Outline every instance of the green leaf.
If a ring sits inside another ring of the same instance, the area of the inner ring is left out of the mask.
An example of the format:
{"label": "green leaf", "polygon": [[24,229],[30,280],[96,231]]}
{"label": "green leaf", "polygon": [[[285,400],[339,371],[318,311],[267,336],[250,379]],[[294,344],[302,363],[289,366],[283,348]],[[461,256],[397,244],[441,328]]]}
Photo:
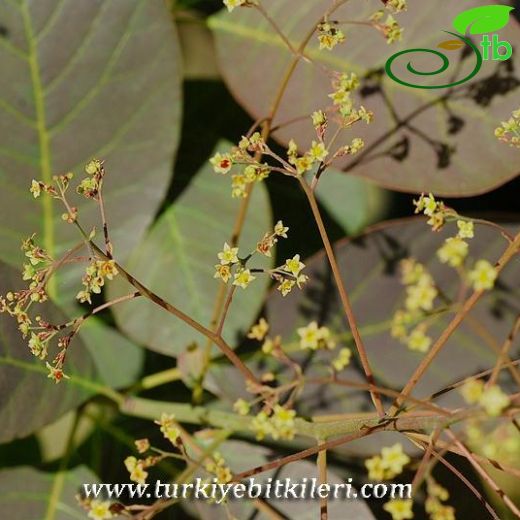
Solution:
{"label": "green leaf", "polygon": [[[102,372],[98,371],[97,363],[80,338],[76,338],[71,345],[67,358],[65,372],[71,377],[57,385],[47,377],[48,373],[44,362],[34,357],[29,350],[27,340],[23,340],[14,319],[6,314],[0,314],[0,321],[0,416],[0,443],[29,435],[44,425],[51,423],[95,394],[104,393],[112,397],[116,395],[105,385],[106,369]],[[9,290],[20,288],[20,273],[0,262],[0,294],[4,294]],[[46,303],[42,309],[42,315],[52,323],[63,323],[67,319],[52,303]],[[124,376],[115,368],[117,375],[113,381],[124,382]],[[120,358],[117,362],[124,368],[125,362]],[[104,344],[103,348],[109,350],[110,345]],[[130,371],[136,369],[130,362]]]}
{"label": "green leaf", "polygon": [[[208,327],[211,322],[220,282],[213,278],[217,254],[229,239],[238,211],[240,200],[231,198],[230,179],[214,173],[208,161],[175,203],[159,218],[146,237],[130,257],[127,265],[128,271],[148,287],[198,321]],[[114,307],[114,311],[119,327],[137,342],[153,350],[169,355],[178,355],[193,342],[203,342],[204,338],[184,323],[148,301],[140,299]],[[257,279],[246,290],[238,289],[231,306],[223,334],[233,345],[236,341],[237,335],[245,333],[259,310],[269,281],[267,276],[257,275]],[[259,184],[254,188],[245,225],[239,242],[240,250],[244,253],[254,250],[257,243],[272,226],[271,213],[267,191],[263,184]],[[111,298],[125,293],[127,286],[122,282],[116,282],[110,289]],[[216,148],[221,151],[228,149],[230,144],[223,142]]]}
{"label": "green leaf", "polygon": [[130,385],[135,382],[141,371],[144,360],[144,350],[121,334],[115,329],[104,324],[101,320],[89,318],[80,329],[80,337],[85,343],[86,349],[93,358],[97,372],[104,383],[113,388],[122,388]]}
{"label": "green leaf", "polygon": [[[337,164],[338,168],[392,189],[410,192],[433,192],[440,195],[467,196],[488,191],[515,177],[519,172],[517,151],[496,141],[493,130],[506,118],[517,103],[520,81],[520,54],[516,53],[507,64],[487,61],[474,79],[454,89],[428,90],[409,88],[395,82],[384,73],[385,62],[396,52],[415,48],[436,49],[443,31],[450,28],[453,20],[460,10],[460,2],[445,2],[441,10],[436,2],[410,2],[408,12],[399,15],[398,21],[405,28],[403,42],[389,46],[380,32],[361,26],[344,25],[347,40],[332,51],[319,50],[316,34],[310,41],[305,53],[315,64],[301,60],[288,84],[272,126],[292,122],[277,131],[274,136],[285,146],[293,137],[303,151],[316,136],[310,120],[301,116],[330,106],[331,82],[322,69],[323,65],[339,72],[357,73],[363,81],[356,101],[376,113],[372,125],[359,124],[340,135],[337,144],[350,144],[352,137],[362,137],[366,143],[364,151],[354,157],[342,159]],[[256,120],[267,116],[293,57],[271,27],[256,9],[237,9],[231,13],[223,11],[209,19],[216,39],[217,54],[224,79],[237,100]],[[261,3],[296,47],[302,43],[311,28],[331,5],[329,0],[266,0]],[[443,75],[421,76],[420,81],[427,85],[439,85],[465,78],[474,67],[476,59],[461,52],[446,52],[451,64]],[[330,20],[366,20],[382,5],[380,0],[348,2],[334,13]],[[415,53],[395,61],[397,67],[407,73],[406,64],[410,61],[417,70],[428,72],[439,69],[440,58],[432,54]],[[520,40],[519,25],[512,23],[501,31],[501,39],[513,42]],[[464,4],[471,8],[480,4],[479,0],[467,0]]]}
{"label": "green leaf", "polygon": [[[104,159],[108,173],[105,195],[108,218],[118,259],[124,259],[142,238],[163,198],[170,180],[172,160],[179,134],[180,92],[179,50],[175,30],[164,2],[148,2],[144,0],[89,2],[51,0],[44,2],[1,2],[0,17],[6,34],[0,38],[0,143],[0,259],[19,267],[19,242],[35,231],[51,255],[57,256],[80,240],[77,231],[60,220],[63,209],[59,202],[44,196],[34,202],[28,190],[32,178],[50,182],[52,175],[71,171],[82,176],[84,164],[93,157]],[[100,230],[99,213],[96,203],[71,194],[71,203],[79,208],[79,217],[88,230],[94,225]],[[79,268],[69,270],[52,290],[63,299],[77,292]]]}
{"label": "green leaf", "polygon": [[345,175],[333,169],[329,169],[321,177],[316,191],[316,195],[320,202],[342,227],[348,235],[359,233],[368,225],[375,223],[383,214],[388,193],[373,184],[359,178],[349,175]]}
{"label": "green leaf", "polygon": [[85,512],[78,503],[75,497],[80,490],[83,483],[97,483],[98,479],[86,466],[79,466],[73,470],[57,473],[48,473],[28,467],[22,467],[0,471],[0,503],[3,518],[26,520],[33,519],[52,520],[83,520],[87,517]]}
{"label": "green leaf", "polygon": [[[161,201],[170,179],[172,159],[178,138],[180,113],[180,78],[177,39],[166,8],[161,2],[129,1],[84,2],[80,7],[72,2],[51,0],[44,3],[4,2],[0,5],[0,18],[6,32],[0,39],[0,92],[0,259],[20,269],[22,258],[18,245],[23,238],[37,231],[41,243],[55,258],[81,239],[75,229],[61,221],[63,209],[58,202],[45,197],[35,201],[27,190],[32,178],[49,182],[52,175],[71,171],[81,175],[85,163],[95,155],[105,160],[108,172],[105,196],[109,223],[118,259],[124,259],[142,237]],[[116,386],[130,384],[141,364],[142,352],[126,339],[100,322],[90,322],[81,333],[88,348],[96,353],[95,359],[107,383]],[[50,286],[52,296],[67,309],[78,288],[81,269],[78,265],[60,272]],[[81,220],[87,228],[100,225],[97,205],[71,193],[72,204],[78,207]],[[113,363],[114,359],[124,359],[126,363]]]}
{"label": "green leaf", "polygon": [[515,8],[505,5],[488,5],[466,10],[455,17],[453,24],[456,30],[463,34],[482,34],[495,32],[505,27],[510,22],[510,14]]}

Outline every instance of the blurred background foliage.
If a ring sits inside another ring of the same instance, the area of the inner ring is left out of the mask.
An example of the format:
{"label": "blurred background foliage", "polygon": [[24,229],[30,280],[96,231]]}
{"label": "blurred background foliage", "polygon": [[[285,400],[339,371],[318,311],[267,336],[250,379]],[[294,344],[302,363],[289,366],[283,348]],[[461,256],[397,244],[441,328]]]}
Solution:
{"label": "blurred background foliage", "polygon": [[[109,172],[107,203],[116,245],[130,269],[156,285],[170,283],[172,301],[180,292],[188,311],[195,298],[184,286],[186,273],[176,269],[179,262],[196,262],[172,254],[183,244],[197,260],[196,242],[209,242],[213,251],[228,237],[237,204],[230,199],[228,182],[210,174],[206,161],[225,141],[234,142],[255,122],[233,95],[242,86],[224,81],[220,67],[256,67],[254,62],[239,63],[244,49],[238,43],[227,64],[218,63],[214,37],[206,21],[223,7],[219,0],[179,0],[173,3],[150,0],[133,22],[131,11],[144,2],[106,0],[107,9],[97,22],[106,30],[70,62],[62,48],[67,38],[89,38],[88,12],[101,4],[84,0],[62,2],[75,16],[62,19],[69,29],[40,49],[27,34],[27,20],[32,19],[34,31],[52,31],[52,12],[58,9],[59,0],[43,0],[28,10],[9,0],[0,1],[0,65],[7,72],[0,81],[3,102],[16,107],[0,116],[0,192],[1,210],[0,260],[12,267],[1,266],[2,293],[18,275],[11,268],[21,264],[18,241],[41,224],[45,239],[46,225],[58,228],[59,216],[31,207],[27,189],[30,179],[45,169],[41,138],[29,137],[22,118],[33,110],[38,120],[38,93],[34,83],[34,69],[16,63],[16,48],[42,56],[41,83],[61,75],[63,81],[47,111],[53,169],[81,171],[77,166],[98,152],[106,160]],[[3,362],[0,366],[0,417],[5,425],[0,448],[0,494],[8,495],[9,518],[25,520],[20,504],[27,498],[27,514],[39,514],[47,520],[69,518],[69,508],[76,509],[70,490],[83,481],[124,482],[128,476],[121,461],[134,449],[133,440],[144,437],[162,444],[155,424],[118,414],[106,397],[80,384],[64,398],[65,385],[48,390],[49,383],[22,351],[25,347],[3,323]],[[148,315],[147,306],[107,313],[84,331],[74,359],[72,375],[114,388],[141,390],[141,395],[151,399],[192,402],[193,396],[189,378],[144,391],[137,386],[140,377],[177,366],[175,357],[197,340],[163,314]],[[371,224],[411,215],[413,194],[389,190],[338,172],[331,172],[318,193],[332,240],[359,234]],[[244,240],[253,241],[269,227],[271,219],[282,218],[291,227],[290,240],[279,243],[277,258],[282,260],[298,251],[306,259],[323,249],[304,196],[288,178],[273,175],[256,193]],[[494,220],[518,222],[520,179],[512,179],[496,189],[474,188],[484,194],[444,199],[459,212]],[[241,338],[263,306],[266,287],[260,284],[228,330],[230,339]],[[460,518],[481,518],[481,509],[454,478],[439,467],[438,480],[449,484]],[[348,451],[331,454],[331,463],[339,476],[363,480],[363,463]],[[58,282],[54,313],[71,314],[70,295],[78,280],[77,270]],[[518,101],[518,71],[498,71],[505,96],[512,93],[499,121],[505,119]],[[193,269],[188,273],[195,281],[195,293],[207,295],[216,292],[210,270]],[[215,512],[175,506],[159,518],[215,518]],[[64,485],[58,489],[58,506],[49,513],[48,501],[57,484],[48,475],[68,469]],[[491,137],[487,143],[475,138],[475,152],[511,153]],[[217,364],[212,383],[222,390],[233,375]],[[151,476],[165,480],[181,469],[173,463],[161,465]],[[108,90],[80,86],[95,76],[99,64]],[[210,305],[191,308],[206,323],[214,296],[209,297]],[[92,102],[91,108],[73,118],[66,115],[79,104]],[[287,309],[271,310],[281,303],[271,298],[267,305],[273,316],[283,316]],[[73,238],[68,234],[59,235],[57,251],[63,251]],[[53,124],[60,125],[65,118],[64,137],[52,137]],[[513,177],[519,161],[504,168],[504,179]],[[215,218],[218,223],[208,237],[204,221]],[[127,51],[119,49],[116,36],[131,41]],[[338,400],[337,395],[321,397],[324,408]],[[243,511],[243,518],[261,518],[256,511]],[[473,139],[471,124],[463,138],[466,145]],[[468,465],[453,459],[466,474],[473,475]],[[368,503],[376,517],[380,517],[380,504]],[[77,431],[73,446],[68,439],[73,424]],[[285,512],[292,518],[306,518],[303,512]],[[212,393],[205,391],[202,402],[212,402]],[[367,508],[356,517],[372,518]],[[221,35],[221,52],[230,43]],[[290,446],[277,446],[278,452],[291,451]],[[474,368],[486,366],[477,356]],[[23,486],[27,496],[12,493]],[[426,165],[416,161],[411,168],[420,169]],[[245,341],[240,352],[252,350]],[[86,207],[86,220],[95,218]],[[356,265],[363,265],[368,257],[362,256]],[[114,147],[106,146],[117,133]],[[182,54],[184,65],[182,73],[178,53]],[[20,364],[12,363],[12,349]],[[324,268],[314,259],[317,272]],[[510,283],[518,283],[517,271]],[[170,160],[177,148],[173,167]],[[356,402],[357,411],[365,405]]]}

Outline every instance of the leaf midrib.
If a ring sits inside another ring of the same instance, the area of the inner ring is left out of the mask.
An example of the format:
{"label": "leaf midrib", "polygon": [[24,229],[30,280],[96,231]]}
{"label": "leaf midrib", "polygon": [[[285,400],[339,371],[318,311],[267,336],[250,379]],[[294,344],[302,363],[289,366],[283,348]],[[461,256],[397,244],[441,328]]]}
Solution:
{"label": "leaf midrib", "polygon": [[[49,140],[46,124],[46,114],[44,100],[43,89],[38,59],[37,46],[28,5],[25,1],[21,6],[21,12],[28,49],[28,60],[31,78],[36,115],[36,128],[38,136],[39,146],[39,163],[41,179],[45,184],[50,184],[52,180],[52,171],[51,156]],[[54,254],[55,244],[55,237],[53,219],[53,203],[52,198],[48,196],[43,196],[41,200],[43,215],[43,237],[44,247],[52,258]],[[50,278],[47,289],[49,294],[53,298],[56,294],[56,282],[55,278]]]}

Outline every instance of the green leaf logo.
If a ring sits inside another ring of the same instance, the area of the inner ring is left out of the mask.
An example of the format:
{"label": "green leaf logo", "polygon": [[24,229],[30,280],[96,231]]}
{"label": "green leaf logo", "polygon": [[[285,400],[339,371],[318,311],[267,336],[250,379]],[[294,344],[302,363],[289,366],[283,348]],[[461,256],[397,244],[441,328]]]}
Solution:
{"label": "green leaf logo", "polygon": [[483,34],[497,31],[508,24],[510,13],[514,8],[509,6],[499,5],[489,5],[470,9],[462,12],[454,19],[453,24],[456,30],[461,34]]}

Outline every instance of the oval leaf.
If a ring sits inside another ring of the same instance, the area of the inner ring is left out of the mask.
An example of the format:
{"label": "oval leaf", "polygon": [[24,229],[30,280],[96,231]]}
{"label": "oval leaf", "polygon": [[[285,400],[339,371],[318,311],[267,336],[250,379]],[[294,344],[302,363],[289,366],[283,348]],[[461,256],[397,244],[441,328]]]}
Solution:
{"label": "oval leaf", "polygon": [[[160,217],[144,240],[131,256],[128,263],[129,272],[151,289],[201,323],[207,326],[211,323],[216,298],[221,282],[213,278],[217,254],[228,240],[236,218],[240,201],[231,198],[230,182],[214,172],[208,161],[175,203]],[[118,306],[114,310],[119,327],[136,341],[153,350],[169,355],[176,355],[184,351],[191,343],[203,341],[203,337],[184,323],[148,301],[138,300]],[[269,277],[259,275],[247,290],[238,289],[230,309],[223,335],[234,345],[237,334],[245,332],[255,318],[269,282]],[[253,191],[246,221],[239,244],[242,252],[254,250],[257,243],[272,226],[270,205],[266,187],[259,183]],[[111,292],[111,298],[124,294],[127,288],[125,283],[115,283]],[[218,150],[228,149],[230,144],[220,143]]]}
{"label": "oval leaf", "polygon": [[[320,65],[342,72],[358,74],[362,81],[358,102],[376,113],[372,125],[359,124],[341,137],[337,144],[349,144],[353,136],[365,139],[366,147],[360,154],[337,164],[339,168],[393,189],[412,192],[433,192],[440,195],[467,196],[487,191],[510,180],[519,173],[518,152],[498,142],[493,134],[495,129],[517,104],[520,81],[520,56],[518,52],[507,62],[487,61],[474,79],[451,90],[426,90],[403,87],[384,74],[384,66],[390,56],[404,49],[436,49],[441,32],[451,27],[452,20],[460,10],[460,2],[446,2],[440,10],[436,2],[410,2],[408,11],[399,15],[398,21],[405,29],[402,43],[389,46],[382,35],[365,27],[345,25],[346,41],[331,51],[319,50],[316,34],[306,48],[306,56],[317,62],[316,66],[301,60],[289,82],[273,125],[295,121],[276,132],[275,137],[286,146],[293,137],[303,151],[316,137],[310,118],[297,119],[316,110],[330,106],[331,84]],[[256,120],[266,117],[293,56],[259,13],[253,9],[237,9],[231,13],[222,12],[210,19],[210,25],[216,37],[217,51],[222,73],[232,93]],[[264,0],[262,4],[295,46],[299,45],[331,4],[330,0]],[[464,78],[476,66],[474,57],[460,53],[449,53],[450,66],[442,76],[421,76],[424,85],[438,85]],[[361,2],[346,2],[332,17],[337,20],[367,20],[381,5],[380,0]],[[411,60],[416,70],[428,72],[440,69],[439,56],[418,52],[395,63],[406,72],[406,64]],[[511,23],[501,33],[501,39],[517,43],[520,39],[519,24]],[[469,7],[478,6],[479,0],[466,0]]]}
{"label": "oval leaf", "polygon": [[[61,220],[63,209],[60,204],[45,197],[34,202],[28,190],[32,178],[50,182],[52,175],[71,171],[82,175],[84,164],[93,157],[105,158],[108,173],[105,196],[109,222],[117,256],[123,259],[140,240],[162,200],[171,176],[171,166],[179,131],[180,99],[180,79],[177,38],[166,6],[163,2],[100,0],[73,2],[50,0],[43,2],[1,2],[0,17],[5,33],[0,39],[0,89],[2,96],[0,103],[0,259],[19,267],[17,252],[21,240],[36,231],[51,255],[57,256],[80,239],[76,231]],[[99,228],[99,212],[96,204],[71,194],[71,203],[79,208],[79,216],[88,230],[93,224]],[[56,287],[56,295],[70,295],[77,291],[78,269],[70,269]]]}
{"label": "oval leaf", "polygon": [[505,5],[488,5],[466,10],[459,14],[453,21],[453,27],[462,34],[481,34],[495,32],[505,27],[509,22],[511,12],[515,8]]}

